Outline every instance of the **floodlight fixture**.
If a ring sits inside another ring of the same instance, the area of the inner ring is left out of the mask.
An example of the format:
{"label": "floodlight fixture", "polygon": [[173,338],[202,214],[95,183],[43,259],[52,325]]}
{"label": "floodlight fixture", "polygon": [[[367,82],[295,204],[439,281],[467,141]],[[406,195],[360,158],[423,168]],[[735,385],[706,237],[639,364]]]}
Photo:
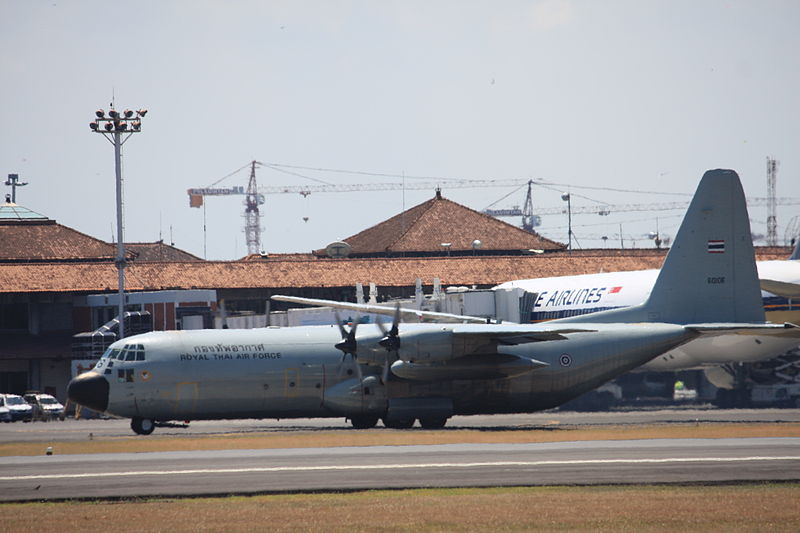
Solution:
{"label": "floodlight fixture", "polygon": [[95,113],[97,118],[104,118],[105,114],[103,109],[98,109]]}

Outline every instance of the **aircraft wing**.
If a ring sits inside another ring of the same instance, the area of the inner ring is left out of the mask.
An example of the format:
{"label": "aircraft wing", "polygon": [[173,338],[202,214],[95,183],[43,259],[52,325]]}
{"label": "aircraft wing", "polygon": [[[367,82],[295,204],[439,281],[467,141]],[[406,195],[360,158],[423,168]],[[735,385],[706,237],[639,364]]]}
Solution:
{"label": "aircraft wing", "polygon": [[566,339],[565,334],[594,332],[598,330],[582,328],[569,328],[561,327],[533,329],[527,325],[518,325],[512,324],[507,326],[493,325],[489,328],[453,328],[453,338],[473,341],[482,340],[487,343],[494,343],[500,345],[514,345],[538,342],[560,340]]}
{"label": "aircraft wing", "polygon": [[778,281],[767,279],[759,279],[761,289],[781,297],[788,298],[800,298],[800,284]]}
{"label": "aircraft wing", "polygon": [[[377,314],[389,316],[394,316],[397,308],[368,304],[361,304],[328,300],[279,295],[272,295],[272,300],[322,307],[331,307],[337,309],[343,309],[360,312],[364,314]],[[400,308],[401,320],[407,322],[419,322],[424,321],[458,323],[475,323],[486,324],[489,320],[479,317],[427,311],[405,308]]]}
{"label": "aircraft wing", "polygon": [[[488,325],[462,324],[455,326],[432,326],[423,329],[413,328],[400,332],[401,342],[397,360],[391,365],[392,374],[405,379],[421,381],[431,381],[461,379],[492,379],[517,376],[549,366],[548,364],[528,356],[510,354],[497,350],[501,346],[505,346],[535,342],[558,341],[566,339],[566,334],[597,331],[588,329],[547,327],[514,324],[506,326],[496,324]],[[423,351],[417,346],[425,346]]]}

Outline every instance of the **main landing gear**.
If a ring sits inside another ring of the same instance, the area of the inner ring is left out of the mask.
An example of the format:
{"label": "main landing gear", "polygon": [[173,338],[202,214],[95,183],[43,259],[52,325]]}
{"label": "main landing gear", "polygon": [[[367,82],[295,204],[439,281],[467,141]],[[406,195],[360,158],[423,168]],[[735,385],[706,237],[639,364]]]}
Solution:
{"label": "main landing gear", "polygon": [[376,425],[378,420],[378,416],[366,415],[361,415],[359,416],[355,416],[350,419],[352,425],[354,429],[368,429],[372,428]]}
{"label": "main landing gear", "polygon": [[133,431],[137,434],[142,435],[149,435],[154,431],[155,427],[155,423],[152,419],[146,418],[134,417],[131,421],[131,427]]}
{"label": "main landing gear", "polygon": [[[378,420],[378,416],[366,415],[355,416],[350,418],[351,423],[354,429],[369,429],[375,427]],[[382,420],[384,427],[392,429],[408,429],[413,427],[416,418],[394,418],[390,419],[384,418]],[[419,417],[420,426],[424,429],[441,429],[445,427],[448,417]]]}

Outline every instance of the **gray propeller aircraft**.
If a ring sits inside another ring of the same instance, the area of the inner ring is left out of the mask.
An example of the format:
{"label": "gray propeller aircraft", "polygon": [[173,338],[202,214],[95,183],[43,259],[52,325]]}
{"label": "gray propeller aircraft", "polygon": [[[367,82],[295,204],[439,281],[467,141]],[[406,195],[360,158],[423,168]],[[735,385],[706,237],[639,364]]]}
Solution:
{"label": "gray propeller aircraft", "polygon": [[[697,337],[736,333],[743,335],[799,335],[800,327],[765,323],[744,195],[736,172],[729,170],[706,171],[647,301],[637,306],[539,324],[495,324],[475,317],[443,316],[431,312],[421,318],[447,320],[451,323],[401,323],[406,313],[419,317],[419,310],[388,309],[395,316],[390,327],[332,325],[279,328],[153,332],[122,339],[111,345],[92,370],[74,378],[68,385],[69,400],[95,410],[131,419],[134,433],[150,434],[158,422],[206,419],[344,417],[356,428],[371,428],[381,419],[386,427],[410,428],[417,419],[423,428],[442,428],[452,415],[532,412],[557,406]],[[355,308],[370,312],[369,305]]]}

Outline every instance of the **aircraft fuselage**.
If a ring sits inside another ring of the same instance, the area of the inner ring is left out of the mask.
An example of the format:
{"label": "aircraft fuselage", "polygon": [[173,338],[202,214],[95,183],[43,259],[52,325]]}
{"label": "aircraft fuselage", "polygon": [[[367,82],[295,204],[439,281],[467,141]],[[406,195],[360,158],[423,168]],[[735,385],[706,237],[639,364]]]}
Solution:
{"label": "aircraft fuselage", "polygon": [[[414,408],[414,401],[434,406],[436,413],[465,414],[536,411],[556,406],[694,337],[681,326],[655,323],[647,325],[583,324],[597,332],[568,334],[563,340],[504,346],[496,350],[503,357],[541,362],[539,368],[503,377],[503,370],[483,361],[467,379],[419,380],[398,378],[390,372],[384,385],[380,360],[386,350],[377,344],[381,335],[359,336],[357,357],[362,377],[353,359],[333,347],[340,339],[337,327],[268,328],[248,330],[215,330],[155,332],[129,337],[112,345],[93,370],[94,379],[108,381],[107,398],[86,398],[84,405],[119,416],[157,420],[188,420],[230,418],[263,418],[391,416],[393,405],[409,416],[424,417],[426,407]],[[401,324],[400,335],[429,330],[439,333],[449,325]],[[459,358],[430,364],[448,366]],[[461,366],[469,369],[470,359]]]}

